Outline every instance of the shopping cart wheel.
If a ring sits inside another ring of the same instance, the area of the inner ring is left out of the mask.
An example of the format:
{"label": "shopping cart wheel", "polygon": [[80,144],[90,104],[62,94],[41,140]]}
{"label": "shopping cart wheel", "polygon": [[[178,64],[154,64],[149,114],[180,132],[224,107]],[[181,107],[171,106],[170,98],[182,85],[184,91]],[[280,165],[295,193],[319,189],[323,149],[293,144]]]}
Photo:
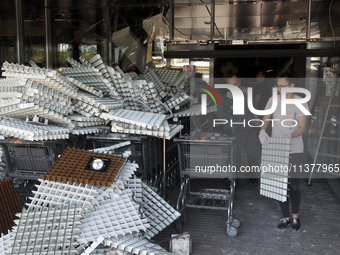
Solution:
{"label": "shopping cart wheel", "polygon": [[241,221],[236,218],[233,218],[231,225],[235,227],[235,228],[239,228],[241,224],[240,222]]}
{"label": "shopping cart wheel", "polygon": [[229,237],[236,237],[238,232],[237,228],[231,225],[231,226],[228,227],[227,225],[227,229],[226,232]]}

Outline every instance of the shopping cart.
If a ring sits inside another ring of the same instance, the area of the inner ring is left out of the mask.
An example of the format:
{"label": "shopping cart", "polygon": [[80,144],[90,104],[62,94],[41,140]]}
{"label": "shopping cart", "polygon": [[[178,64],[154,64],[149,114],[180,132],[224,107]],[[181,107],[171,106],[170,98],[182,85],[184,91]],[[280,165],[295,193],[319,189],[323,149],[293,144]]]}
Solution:
{"label": "shopping cart", "polygon": [[68,147],[85,148],[86,144],[85,135],[69,135],[69,139],[61,139],[41,141],[31,141],[13,138],[0,139],[0,147],[3,152],[2,159],[3,157],[3,166],[8,176],[23,180],[37,180],[43,177],[49,169],[63,152]]}
{"label": "shopping cart", "polygon": [[[180,219],[176,222],[176,228],[181,233],[182,225],[186,223],[186,211],[190,208],[202,209],[227,210],[226,232],[228,236],[233,237],[237,235],[238,229],[240,222],[237,218],[233,217],[233,207],[235,188],[235,172],[233,147],[234,145],[234,137],[221,136],[220,134],[203,133],[193,136],[182,136],[173,139],[178,145],[181,187],[177,201],[176,208],[182,215]],[[206,188],[194,193],[190,188],[190,180],[195,178],[219,178],[228,179],[230,184],[230,189],[216,189]]]}
{"label": "shopping cart", "polygon": [[66,138],[62,140],[40,141],[27,141],[19,139],[13,138],[8,138],[6,139],[0,140],[0,147],[2,147],[5,166],[5,170],[6,170],[9,177],[15,177],[19,179],[30,180],[36,180],[43,177],[44,175],[54,163],[58,157],[64,150],[68,145]]}
{"label": "shopping cart", "polygon": [[138,135],[115,133],[111,133],[107,134],[86,135],[87,140],[92,142],[93,149],[109,146],[123,142],[130,141],[131,145],[115,150],[115,152],[119,153],[129,149],[132,153],[128,160],[136,162],[139,166],[139,167],[136,173],[137,175],[142,177],[153,184],[159,182],[157,181],[161,179],[160,174],[160,166],[156,165],[161,161],[161,145],[160,140],[149,136],[142,135]]}

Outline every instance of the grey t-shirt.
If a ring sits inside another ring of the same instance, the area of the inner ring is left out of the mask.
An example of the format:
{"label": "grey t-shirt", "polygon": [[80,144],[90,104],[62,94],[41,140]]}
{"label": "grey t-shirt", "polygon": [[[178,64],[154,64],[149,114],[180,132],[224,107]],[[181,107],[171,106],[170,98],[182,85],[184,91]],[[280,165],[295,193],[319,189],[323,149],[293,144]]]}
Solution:
{"label": "grey t-shirt", "polygon": [[[284,137],[284,135],[290,134],[294,132],[298,129],[298,118],[305,115],[296,105],[292,104],[287,104],[286,115],[281,115],[281,101],[279,96],[278,99],[278,104],[276,109],[272,115],[272,119],[277,119],[273,122],[272,137]],[[304,149],[303,139],[301,134],[301,136],[291,138],[291,144],[290,153],[303,153]],[[267,110],[271,108],[272,102],[272,96],[268,101],[265,109]],[[309,111],[308,105],[305,103],[301,104]],[[296,95],[295,94],[295,98],[302,98]],[[271,121],[268,125],[272,125]]]}

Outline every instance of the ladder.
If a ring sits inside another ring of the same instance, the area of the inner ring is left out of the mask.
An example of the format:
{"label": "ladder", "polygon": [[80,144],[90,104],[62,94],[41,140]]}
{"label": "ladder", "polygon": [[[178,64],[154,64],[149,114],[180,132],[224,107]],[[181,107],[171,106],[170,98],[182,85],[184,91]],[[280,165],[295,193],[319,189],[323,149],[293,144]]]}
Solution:
{"label": "ladder", "polygon": [[[331,91],[330,99],[328,103],[324,119],[322,125],[320,137],[317,146],[315,155],[313,161],[313,166],[316,164],[319,157],[328,158],[328,161],[335,161],[340,164],[340,131],[339,127],[340,123],[340,104],[334,104],[333,101],[336,93],[339,93],[340,89],[339,88],[339,78],[334,77],[333,73],[328,73],[333,75],[332,79],[334,79],[334,85]],[[325,152],[320,150],[323,141],[328,142],[335,143],[337,148],[334,153]],[[339,136],[337,137],[330,135],[325,135],[325,131],[327,124],[331,125],[339,129]],[[312,168],[308,182],[308,185],[311,185],[311,182],[314,168]],[[335,119],[331,120],[331,114],[335,113]],[[340,174],[338,173],[338,174],[340,178]]]}

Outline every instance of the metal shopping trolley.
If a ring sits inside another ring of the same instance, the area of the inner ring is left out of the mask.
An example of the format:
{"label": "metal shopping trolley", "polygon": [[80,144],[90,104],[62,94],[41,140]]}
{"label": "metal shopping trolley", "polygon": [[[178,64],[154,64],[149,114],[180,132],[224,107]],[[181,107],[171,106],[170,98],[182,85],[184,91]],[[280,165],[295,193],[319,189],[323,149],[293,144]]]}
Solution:
{"label": "metal shopping trolley", "polygon": [[44,141],[27,141],[19,139],[13,138],[8,138],[0,141],[0,147],[2,147],[5,166],[7,172],[9,177],[15,177],[19,179],[30,180],[36,180],[43,177],[44,175],[54,163],[58,157],[63,151],[67,146],[67,139]]}
{"label": "metal shopping trolley", "polygon": [[[190,208],[202,209],[227,210],[226,232],[228,236],[232,237],[236,236],[241,222],[233,216],[233,205],[235,189],[235,172],[233,147],[235,138],[233,137],[222,136],[218,134],[202,133],[194,136],[182,136],[173,139],[177,143],[179,154],[179,160],[181,184],[180,193],[177,200],[176,208],[182,215],[180,219],[176,222],[176,227],[180,233],[183,225],[186,221],[186,210]],[[230,184],[230,189],[216,189],[206,188],[196,192],[190,191],[190,179],[195,178],[221,178],[228,179]]]}

